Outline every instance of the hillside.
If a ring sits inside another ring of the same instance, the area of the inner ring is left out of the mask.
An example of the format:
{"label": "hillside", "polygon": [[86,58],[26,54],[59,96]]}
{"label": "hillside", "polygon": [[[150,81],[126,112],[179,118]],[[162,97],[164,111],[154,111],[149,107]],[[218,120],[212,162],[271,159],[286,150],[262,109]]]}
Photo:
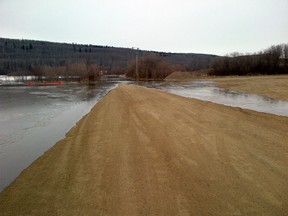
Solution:
{"label": "hillside", "polygon": [[[127,69],[129,62],[135,60],[136,50],[131,48],[120,48],[105,46],[77,44],[59,43],[43,41],[10,39],[0,38],[0,74],[21,73],[31,73],[35,67],[45,65],[53,67],[63,66],[72,62],[74,63],[87,62],[97,65],[112,73],[123,73]],[[183,66],[187,70],[194,70],[208,67],[211,61],[216,55],[200,54],[195,54],[191,53],[187,54],[181,53],[169,53],[138,50],[139,57],[153,53],[162,57],[170,64]]]}

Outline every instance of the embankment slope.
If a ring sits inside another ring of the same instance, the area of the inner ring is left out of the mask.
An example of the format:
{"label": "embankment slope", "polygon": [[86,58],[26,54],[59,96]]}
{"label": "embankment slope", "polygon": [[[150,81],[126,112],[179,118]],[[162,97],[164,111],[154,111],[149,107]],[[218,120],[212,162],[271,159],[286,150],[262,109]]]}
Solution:
{"label": "embankment slope", "polygon": [[284,215],[288,213],[288,175],[287,171],[288,157],[287,135],[288,131],[288,118],[218,105],[212,103],[189,99],[156,90],[127,85],[121,85],[110,93],[94,107],[90,113],[80,120],[76,126],[67,134],[66,138],[59,142],[31,165],[7,188],[0,195],[0,211],[3,215]]}
{"label": "embankment slope", "polygon": [[209,74],[210,69],[201,69],[203,70],[199,70],[190,72],[176,71],[169,75],[165,78],[165,81],[188,81],[200,79],[206,79],[207,77],[209,78],[207,74]]}

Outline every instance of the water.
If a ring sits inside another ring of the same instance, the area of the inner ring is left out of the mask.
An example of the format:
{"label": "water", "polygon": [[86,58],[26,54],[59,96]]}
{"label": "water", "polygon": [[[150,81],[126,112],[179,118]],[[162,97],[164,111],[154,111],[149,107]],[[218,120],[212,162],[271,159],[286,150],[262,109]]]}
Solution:
{"label": "water", "polygon": [[194,98],[228,106],[237,107],[254,110],[259,112],[263,112],[283,116],[288,116],[288,101],[284,101],[274,100],[270,98],[252,94],[248,94],[230,90],[218,88],[212,81],[195,81],[191,82],[150,82],[138,83],[147,87],[157,88],[164,90],[174,94],[190,98]]}
{"label": "water", "polygon": [[89,86],[85,85],[74,84],[59,86],[35,86],[31,87],[25,86],[20,86],[14,87],[12,86],[0,87],[0,192],[17,177],[23,169],[27,167],[36,159],[61,139],[63,139],[71,127],[74,126],[79,119],[90,111],[93,106],[110,90],[116,87],[119,82],[110,82],[106,81],[97,83]]}
{"label": "water", "polygon": [[[24,169],[29,166],[32,162],[65,136],[68,131],[72,127],[110,90],[114,88],[121,82],[128,82],[120,78],[114,77],[104,77],[102,81],[90,86],[76,84],[72,84],[60,86],[35,86],[31,87],[25,86],[0,86],[0,192],[15,179],[20,173]],[[181,96],[209,101],[216,103],[280,115],[288,116],[288,101],[278,101],[255,95],[239,93],[240,92],[226,90],[216,87],[213,82],[209,81],[180,82],[138,82],[139,85],[161,89]]]}

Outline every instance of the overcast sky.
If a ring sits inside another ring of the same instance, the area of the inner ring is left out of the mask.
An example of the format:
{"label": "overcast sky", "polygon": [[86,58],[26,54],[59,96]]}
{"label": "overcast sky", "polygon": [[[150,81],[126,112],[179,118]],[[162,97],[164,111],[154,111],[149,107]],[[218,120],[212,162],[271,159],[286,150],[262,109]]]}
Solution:
{"label": "overcast sky", "polygon": [[149,50],[175,52],[208,53],[222,55],[236,51],[243,52],[250,52],[259,51],[272,45],[288,42],[288,0],[0,0],[0,37],[10,38],[44,40],[49,41],[113,46],[120,47],[137,47],[141,49]]}

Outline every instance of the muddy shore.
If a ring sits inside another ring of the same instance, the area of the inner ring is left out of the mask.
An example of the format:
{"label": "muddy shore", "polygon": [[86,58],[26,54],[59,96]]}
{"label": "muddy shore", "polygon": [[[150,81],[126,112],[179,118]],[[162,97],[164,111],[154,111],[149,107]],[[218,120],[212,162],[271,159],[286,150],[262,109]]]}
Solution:
{"label": "muddy shore", "polygon": [[65,139],[60,141],[32,164],[8,187],[0,195],[0,215],[284,215],[288,214],[288,175],[287,171],[288,157],[288,118],[246,110],[224,106],[198,100],[185,98],[157,90],[129,85],[122,85],[113,90],[70,130]]}

